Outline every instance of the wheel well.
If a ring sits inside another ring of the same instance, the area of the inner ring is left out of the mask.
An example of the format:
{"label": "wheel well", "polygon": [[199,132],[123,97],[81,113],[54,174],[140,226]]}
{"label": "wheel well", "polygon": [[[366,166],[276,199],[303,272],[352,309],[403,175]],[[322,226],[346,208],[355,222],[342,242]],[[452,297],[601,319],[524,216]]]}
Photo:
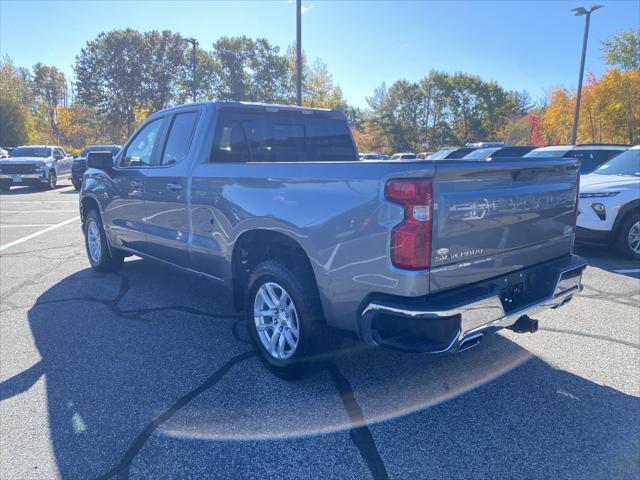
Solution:
{"label": "wheel well", "polygon": [[301,275],[310,275],[317,293],[318,288],[310,261],[305,251],[296,241],[281,233],[268,230],[254,230],[242,234],[235,243],[232,258],[233,292],[234,306],[239,312],[243,307],[247,284],[252,269],[261,262],[268,259],[277,259]]}
{"label": "wheel well", "polygon": [[614,225],[613,232],[616,238],[618,236],[620,229],[624,224],[628,218],[634,215],[638,215],[640,212],[640,199],[635,201],[631,202],[625,206],[616,219]]}
{"label": "wheel well", "polygon": [[94,198],[90,197],[84,197],[81,202],[80,209],[81,217],[81,221],[84,222],[85,217],[90,210],[95,209],[100,212],[98,203]]}

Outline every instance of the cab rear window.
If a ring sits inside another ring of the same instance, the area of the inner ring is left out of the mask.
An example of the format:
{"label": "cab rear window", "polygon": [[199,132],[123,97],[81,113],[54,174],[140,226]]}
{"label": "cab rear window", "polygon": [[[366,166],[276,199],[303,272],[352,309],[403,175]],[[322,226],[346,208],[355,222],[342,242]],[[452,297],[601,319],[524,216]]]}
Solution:
{"label": "cab rear window", "polygon": [[309,162],[332,161],[357,161],[358,159],[347,122],[340,119],[318,115],[304,115],[297,112],[224,112],[219,113],[211,161],[216,162]]}

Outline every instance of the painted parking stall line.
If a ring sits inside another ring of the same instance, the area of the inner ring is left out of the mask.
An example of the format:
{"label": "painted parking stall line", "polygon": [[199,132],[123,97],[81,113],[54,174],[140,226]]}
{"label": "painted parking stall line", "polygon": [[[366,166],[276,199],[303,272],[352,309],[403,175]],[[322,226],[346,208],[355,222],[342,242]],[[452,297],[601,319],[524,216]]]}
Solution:
{"label": "painted parking stall line", "polygon": [[76,221],[80,219],[80,215],[54,225],[21,238],[9,243],[5,245],[0,246],[0,251],[3,251],[7,249],[20,244],[44,234],[61,227]]}

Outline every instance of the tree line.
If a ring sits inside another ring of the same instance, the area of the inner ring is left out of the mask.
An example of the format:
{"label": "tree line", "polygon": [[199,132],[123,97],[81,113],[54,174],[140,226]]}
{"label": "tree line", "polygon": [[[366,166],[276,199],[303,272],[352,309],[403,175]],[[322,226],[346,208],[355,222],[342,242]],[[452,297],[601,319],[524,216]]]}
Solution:
{"label": "tree line", "polygon": [[[30,69],[15,66],[8,56],[0,62],[0,145],[12,146],[27,143],[57,143],[75,151],[90,143],[121,143],[144,118],[155,111],[189,101],[191,97],[191,45],[179,34],[167,30],[142,32],[130,28],[101,33],[82,48],[73,65],[74,79],[68,79],[58,68],[38,63]],[[320,59],[308,60],[303,51],[303,106],[335,108],[345,111],[361,151],[417,151],[481,140],[501,140],[519,144],[530,143],[539,144],[567,142],[570,134],[575,93],[565,88],[554,88],[536,105],[527,92],[508,91],[497,83],[461,72],[450,73],[433,70],[418,82],[399,80],[389,86],[381,85],[367,98],[368,108],[360,109],[350,106],[324,63]],[[220,37],[207,49],[198,46],[196,80],[198,100],[235,100],[295,104],[295,49],[292,45],[283,51],[265,38]],[[635,99],[640,98],[640,33],[632,29],[603,42],[603,55],[612,68],[599,79],[591,75],[584,89],[578,141],[599,141],[634,142],[640,137],[640,107]]]}

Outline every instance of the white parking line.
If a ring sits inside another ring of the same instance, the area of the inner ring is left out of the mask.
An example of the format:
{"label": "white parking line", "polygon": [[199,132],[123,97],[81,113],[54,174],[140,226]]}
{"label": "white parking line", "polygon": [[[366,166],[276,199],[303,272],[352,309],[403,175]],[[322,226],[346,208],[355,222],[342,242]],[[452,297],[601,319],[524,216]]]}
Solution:
{"label": "white parking line", "polygon": [[47,227],[57,225],[55,224],[7,224],[3,225],[0,225],[0,228],[18,228],[37,227]]}
{"label": "white parking line", "polygon": [[77,213],[79,209],[69,210],[60,210],[56,209],[40,210],[8,210],[0,209],[0,212],[7,213]]}
{"label": "white parking line", "polygon": [[19,201],[8,201],[0,200],[0,205],[11,204],[19,204],[42,203],[71,203],[78,204],[77,200],[41,200]]}
{"label": "white parking line", "polygon": [[80,219],[80,215],[75,217],[67,220],[31,234],[9,243],[5,245],[0,246],[0,252],[14,246],[22,243],[44,234],[48,232],[68,224]]}

